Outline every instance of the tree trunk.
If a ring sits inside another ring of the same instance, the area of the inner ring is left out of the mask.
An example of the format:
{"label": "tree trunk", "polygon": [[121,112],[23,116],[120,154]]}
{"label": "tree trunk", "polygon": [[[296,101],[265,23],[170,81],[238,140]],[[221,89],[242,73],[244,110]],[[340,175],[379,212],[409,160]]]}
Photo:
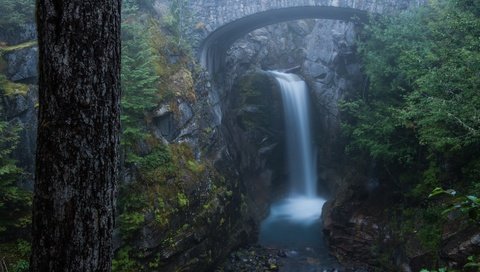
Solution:
{"label": "tree trunk", "polygon": [[120,67],[120,0],[37,0],[37,18],[39,45],[39,118],[36,163],[36,179],[33,206],[33,240],[31,262],[31,271],[110,271],[112,254],[112,232],[114,225],[114,200],[117,177],[119,125]]}

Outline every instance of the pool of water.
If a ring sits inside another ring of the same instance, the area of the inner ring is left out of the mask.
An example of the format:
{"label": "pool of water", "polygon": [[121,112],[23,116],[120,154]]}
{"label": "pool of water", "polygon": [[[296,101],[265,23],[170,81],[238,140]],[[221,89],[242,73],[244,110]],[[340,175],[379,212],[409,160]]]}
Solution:
{"label": "pool of water", "polygon": [[328,247],[325,242],[322,230],[321,215],[322,208],[326,200],[318,197],[313,197],[299,196],[286,198],[272,204],[269,216],[261,224],[259,236],[259,243],[263,246],[269,248],[283,249],[287,255],[286,260],[282,266],[280,271],[324,271],[321,269],[341,269],[335,258],[329,255]]}

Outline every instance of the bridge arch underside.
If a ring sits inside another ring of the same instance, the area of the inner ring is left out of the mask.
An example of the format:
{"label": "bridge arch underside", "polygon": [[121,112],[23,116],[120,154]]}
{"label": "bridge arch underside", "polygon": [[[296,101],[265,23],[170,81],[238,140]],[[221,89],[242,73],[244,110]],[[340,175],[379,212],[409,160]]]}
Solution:
{"label": "bridge arch underside", "polygon": [[233,44],[237,40],[243,37],[250,32],[256,29],[269,25],[289,21],[303,19],[327,19],[347,21],[351,21],[366,22],[369,14],[365,11],[351,8],[340,7],[316,6],[306,6],[304,7],[298,7],[284,8],[266,11],[250,15],[226,24],[220,27],[208,35],[203,41],[199,49],[199,58],[201,65],[207,69],[212,76],[219,71],[224,63],[227,51]]}

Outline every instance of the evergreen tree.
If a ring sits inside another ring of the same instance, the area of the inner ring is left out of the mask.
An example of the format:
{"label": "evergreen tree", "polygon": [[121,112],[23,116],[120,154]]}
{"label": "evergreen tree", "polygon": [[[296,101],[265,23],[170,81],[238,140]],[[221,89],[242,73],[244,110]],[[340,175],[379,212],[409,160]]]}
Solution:
{"label": "evergreen tree", "polygon": [[127,150],[127,161],[137,161],[138,157],[135,154],[135,147],[137,143],[146,137],[145,124],[146,113],[157,105],[158,99],[158,76],[155,70],[155,64],[158,58],[155,54],[154,50],[150,44],[150,33],[147,27],[140,22],[136,21],[135,16],[139,10],[135,3],[129,3],[127,8],[124,12],[125,23],[122,26],[122,87],[123,93],[121,107],[122,105],[122,118],[121,116],[123,130],[122,139],[122,144]]}
{"label": "evergreen tree", "polygon": [[1,8],[0,11],[0,28],[3,30],[1,31],[13,36],[17,34],[20,29],[20,32],[26,23],[34,23],[34,8],[35,0],[2,0],[0,3]]}
{"label": "evergreen tree", "polygon": [[[470,223],[478,224],[479,200],[474,195],[480,195],[480,160],[477,155],[480,145],[480,38],[480,6],[478,1],[462,0],[455,1],[437,0],[424,7],[405,11],[398,15],[373,18],[361,36],[359,44],[360,54],[365,64],[364,69],[368,79],[368,88],[361,89],[343,102],[344,131],[350,143],[346,149],[359,160],[373,159],[376,163],[376,174],[396,196],[387,213],[392,214],[390,225],[394,235],[404,245],[406,240],[414,239],[419,242],[422,249],[431,254],[433,263],[439,264],[439,254],[442,243],[442,213],[456,209],[464,212],[462,216],[456,213],[459,231]],[[454,192],[459,196],[455,198],[437,199],[436,203],[425,199],[433,191],[432,196]],[[440,188],[451,188],[455,190],[444,190]],[[470,261],[479,259],[472,256]]]}
{"label": "evergreen tree", "polygon": [[15,161],[11,157],[11,153],[15,148],[18,143],[19,136],[18,138],[19,127],[12,124],[6,121],[0,121],[0,234],[5,233],[6,231],[15,229],[24,225],[28,220],[30,213],[31,194],[17,186],[17,183],[22,172],[20,168],[15,165]]}
{"label": "evergreen tree", "polygon": [[480,144],[480,120],[478,116],[480,101],[478,94],[480,83],[480,42],[477,38],[480,34],[480,19],[475,14],[476,1],[468,8],[468,1],[461,1],[462,5],[444,1],[439,1],[427,7],[404,12],[399,17],[386,17],[378,22],[373,22],[368,29],[360,46],[361,52],[365,61],[365,70],[370,82],[369,90],[361,90],[343,106],[350,121],[344,125],[352,139],[350,148],[363,150],[378,158],[410,161],[415,156],[419,146],[427,147],[432,152],[458,152]]}

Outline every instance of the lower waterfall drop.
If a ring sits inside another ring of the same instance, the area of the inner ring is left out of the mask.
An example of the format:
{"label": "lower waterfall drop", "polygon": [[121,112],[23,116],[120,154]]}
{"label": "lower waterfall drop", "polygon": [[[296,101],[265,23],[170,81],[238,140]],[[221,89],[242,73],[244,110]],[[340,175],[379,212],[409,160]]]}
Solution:
{"label": "lower waterfall drop", "polygon": [[285,267],[285,271],[301,271],[312,266],[306,263],[304,268],[300,259],[315,259],[321,267],[337,267],[335,259],[328,254],[328,249],[324,241],[321,226],[321,211],[326,200],[318,196],[317,189],[317,177],[315,152],[312,140],[309,115],[308,92],[307,85],[299,76],[275,71],[271,71],[279,85],[281,93],[285,119],[287,165],[289,176],[289,190],[286,197],[272,204],[269,215],[261,224],[259,238],[259,243],[265,247],[286,249],[292,257],[297,256],[298,260],[289,267]]}

